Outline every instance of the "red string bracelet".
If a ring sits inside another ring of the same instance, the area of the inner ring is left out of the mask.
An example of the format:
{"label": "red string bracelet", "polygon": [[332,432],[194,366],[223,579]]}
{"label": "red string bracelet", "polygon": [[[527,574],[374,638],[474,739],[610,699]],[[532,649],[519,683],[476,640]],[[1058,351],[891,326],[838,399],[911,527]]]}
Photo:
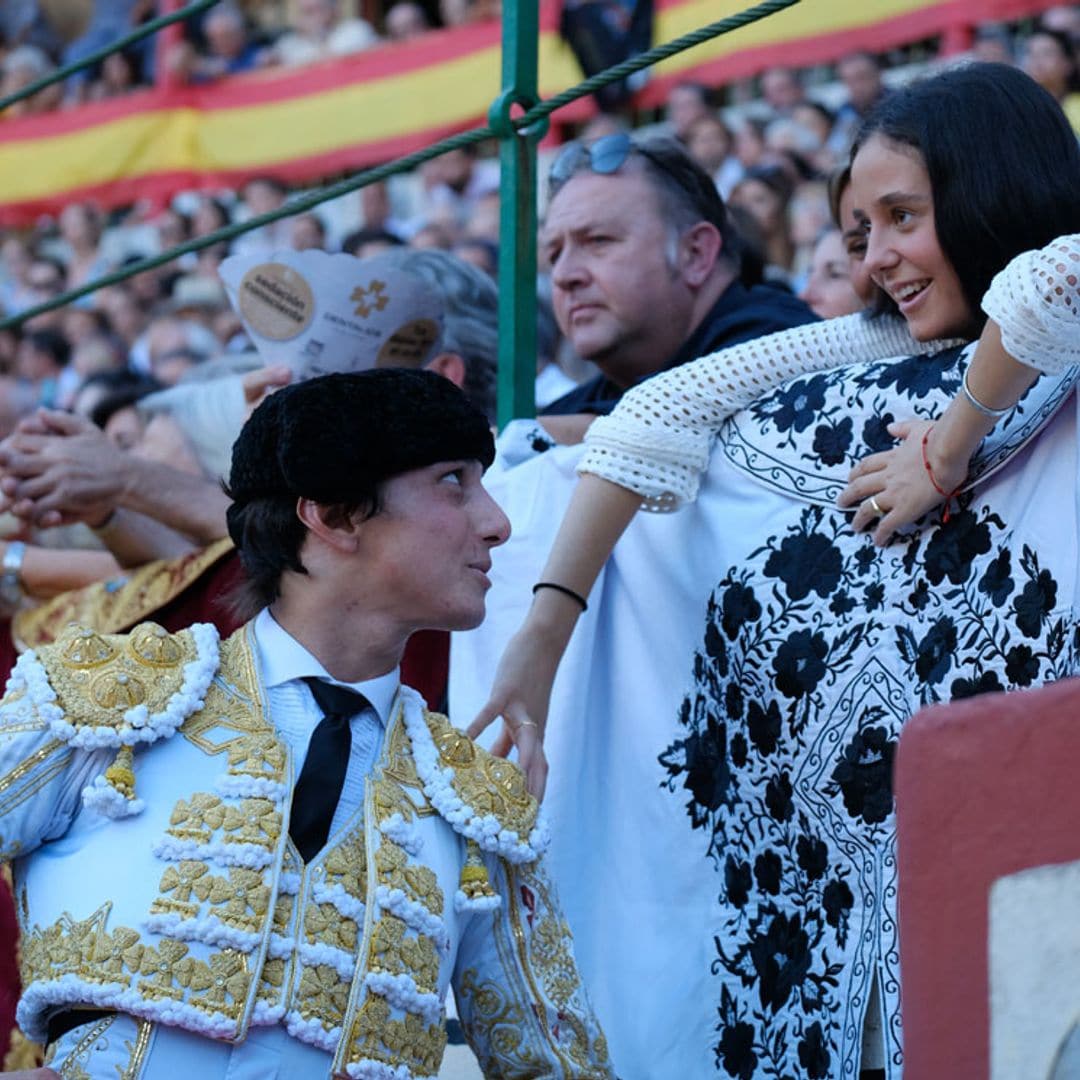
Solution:
{"label": "red string bracelet", "polygon": [[950,518],[949,502],[959,493],[959,487],[950,493],[946,492],[935,479],[928,456],[928,441],[933,425],[925,433],[921,441],[922,451],[922,460],[930,482],[937,493],[945,499],[942,520],[943,524],[948,522]]}

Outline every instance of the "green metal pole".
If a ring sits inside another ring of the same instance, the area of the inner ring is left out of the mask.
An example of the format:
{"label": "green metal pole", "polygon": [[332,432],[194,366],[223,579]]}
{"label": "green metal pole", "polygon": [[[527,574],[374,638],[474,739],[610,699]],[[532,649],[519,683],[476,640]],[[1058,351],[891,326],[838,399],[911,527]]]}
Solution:
{"label": "green metal pole", "polygon": [[500,429],[513,419],[535,415],[537,199],[536,145],[548,127],[546,119],[518,132],[512,112],[516,106],[520,114],[538,104],[538,0],[507,0],[503,7],[502,60],[503,92],[489,110],[489,124],[500,139],[501,190],[500,203],[498,416]]}

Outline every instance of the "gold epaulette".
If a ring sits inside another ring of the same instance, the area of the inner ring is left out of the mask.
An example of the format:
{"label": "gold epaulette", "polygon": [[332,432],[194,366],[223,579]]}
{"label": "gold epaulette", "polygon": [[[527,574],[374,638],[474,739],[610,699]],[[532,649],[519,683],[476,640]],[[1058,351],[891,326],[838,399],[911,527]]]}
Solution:
{"label": "gold epaulette", "polygon": [[451,724],[444,715],[428,711],[424,716],[442,766],[453,770],[450,787],[470,812],[470,818],[495,818],[503,835],[515,834],[521,844],[527,844],[536,829],[539,813],[539,803],[527,790],[524,773],[516,764],[488,752]]}
{"label": "gold epaulette", "polygon": [[143,623],[128,634],[101,634],[87,627],[70,624],[52,645],[41,648],[37,654],[67,722],[76,727],[123,729],[131,710],[142,706],[150,716],[162,713],[181,690],[184,682],[185,666],[197,659],[197,647],[190,629],[173,635],[154,623]]}

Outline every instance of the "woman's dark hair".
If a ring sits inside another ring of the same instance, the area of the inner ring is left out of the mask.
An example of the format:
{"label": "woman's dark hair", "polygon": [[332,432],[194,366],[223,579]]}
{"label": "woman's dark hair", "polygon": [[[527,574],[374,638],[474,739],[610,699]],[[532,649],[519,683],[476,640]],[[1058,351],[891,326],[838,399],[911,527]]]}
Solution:
{"label": "woman's dark hair", "polygon": [[1056,100],[1025,74],[1007,65],[975,63],[938,74],[889,95],[865,120],[851,150],[851,163],[870,139],[877,135],[919,151],[931,184],[936,232],[941,248],[958,275],[966,298],[981,327],[981,301],[992,279],[1016,254],[1043,247],[1059,236],[1080,231],[1080,146]]}
{"label": "woman's dark hair", "polygon": [[114,414],[134,404],[142,398],[163,388],[163,384],[152,377],[122,369],[96,373],[83,380],[80,391],[90,388],[100,388],[103,395],[89,412],[89,418],[98,428],[103,428]]}

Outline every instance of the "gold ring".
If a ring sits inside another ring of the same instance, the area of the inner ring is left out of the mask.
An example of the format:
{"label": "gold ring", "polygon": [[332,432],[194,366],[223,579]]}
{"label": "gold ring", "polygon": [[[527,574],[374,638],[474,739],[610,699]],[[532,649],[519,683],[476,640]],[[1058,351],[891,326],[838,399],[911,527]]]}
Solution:
{"label": "gold ring", "polygon": [[875,496],[871,495],[868,501],[875,512],[879,517],[884,516],[885,512],[878,503]]}

